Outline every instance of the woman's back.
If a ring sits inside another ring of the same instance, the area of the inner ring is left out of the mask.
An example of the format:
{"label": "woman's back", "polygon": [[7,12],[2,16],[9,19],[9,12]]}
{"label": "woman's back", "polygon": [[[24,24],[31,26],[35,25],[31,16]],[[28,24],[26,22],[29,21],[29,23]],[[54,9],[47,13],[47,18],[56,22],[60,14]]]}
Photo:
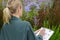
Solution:
{"label": "woman's back", "polygon": [[33,32],[32,28],[29,22],[25,21],[22,21],[18,18],[13,16],[11,19],[10,24],[7,24],[3,25],[0,36],[0,40],[42,40],[42,37],[40,35],[36,37],[35,36]]}
{"label": "woman's back", "polygon": [[27,22],[25,22],[18,19],[20,18],[12,17],[11,22],[10,20],[10,24],[7,24],[3,25],[1,32],[2,35],[0,35],[4,38],[1,39],[8,40],[26,40],[27,32]]}

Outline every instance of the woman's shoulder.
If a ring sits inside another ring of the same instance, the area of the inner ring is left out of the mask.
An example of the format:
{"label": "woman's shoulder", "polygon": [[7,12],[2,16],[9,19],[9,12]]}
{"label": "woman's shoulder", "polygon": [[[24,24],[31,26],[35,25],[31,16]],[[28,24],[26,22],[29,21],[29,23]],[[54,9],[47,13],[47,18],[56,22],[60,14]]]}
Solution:
{"label": "woman's shoulder", "polygon": [[27,26],[31,26],[30,22],[26,21],[21,22]]}
{"label": "woman's shoulder", "polygon": [[21,22],[27,25],[31,24],[27,21],[23,21]]}
{"label": "woman's shoulder", "polygon": [[26,25],[26,29],[30,30],[28,29],[32,28],[31,24],[29,23],[31,22],[25,21],[22,22]]}

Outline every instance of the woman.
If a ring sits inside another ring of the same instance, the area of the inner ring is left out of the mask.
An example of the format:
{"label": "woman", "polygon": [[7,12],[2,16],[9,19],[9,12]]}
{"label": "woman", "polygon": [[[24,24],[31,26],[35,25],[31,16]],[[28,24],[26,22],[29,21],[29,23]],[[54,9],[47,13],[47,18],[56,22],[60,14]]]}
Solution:
{"label": "woman", "polygon": [[19,17],[23,16],[22,15],[22,5],[20,1],[18,0],[9,0],[6,7],[3,11],[3,22],[4,22],[3,26],[1,30],[0,36],[0,40],[42,40],[42,36],[44,33],[45,32],[41,32],[40,35],[36,36],[34,34],[32,30],[32,28],[29,22],[25,21],[22,21]]}

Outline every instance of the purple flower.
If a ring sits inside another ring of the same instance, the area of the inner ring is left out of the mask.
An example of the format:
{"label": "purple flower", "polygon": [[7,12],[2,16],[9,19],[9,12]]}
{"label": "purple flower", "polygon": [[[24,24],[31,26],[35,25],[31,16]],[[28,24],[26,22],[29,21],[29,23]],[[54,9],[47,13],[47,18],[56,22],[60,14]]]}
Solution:
{"label": "purple flower", "polygon": [[37,18],[38,17],[34,16],[34,20],[35,26],[37,23]]}
{"label": "purple flower", "polygon": [[29,6],[25,6],[25,10],[26,12],[30,11],[30,7]]}
{"label": "purple flower", "polygon": [[32,3],[31,1],[31,3],[26,6],[25,5],[25,10],[26,12],[30,11],[30,7],[32,6],[36,6],[36,9],[39,9],[39,4],[35,3]]}
{"label": "purple flower", "polygon": [[37,0],[40,2],[47,1],[45,0]]}
{"label": "purple flower", "polygon": [[36,3],[33,3],[34,6],[36,6],[36,10],[37,9],[41,8],[39,7],[40,5]]}

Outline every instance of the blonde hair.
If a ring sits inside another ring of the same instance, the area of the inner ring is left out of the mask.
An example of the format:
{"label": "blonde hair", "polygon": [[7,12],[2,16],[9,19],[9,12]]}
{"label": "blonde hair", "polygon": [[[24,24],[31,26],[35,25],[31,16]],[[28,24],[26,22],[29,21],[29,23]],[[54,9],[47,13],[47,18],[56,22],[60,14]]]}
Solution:
{"label": "blonde hair", "polygon": [[11,14],[15,13],[19,5],[21,9],[22,5],[20,1],[21,0],[8,0],[8,2],[5,9],[3,11],[3,20],[4,24],[8,23],[8,25],[11,18]]}

